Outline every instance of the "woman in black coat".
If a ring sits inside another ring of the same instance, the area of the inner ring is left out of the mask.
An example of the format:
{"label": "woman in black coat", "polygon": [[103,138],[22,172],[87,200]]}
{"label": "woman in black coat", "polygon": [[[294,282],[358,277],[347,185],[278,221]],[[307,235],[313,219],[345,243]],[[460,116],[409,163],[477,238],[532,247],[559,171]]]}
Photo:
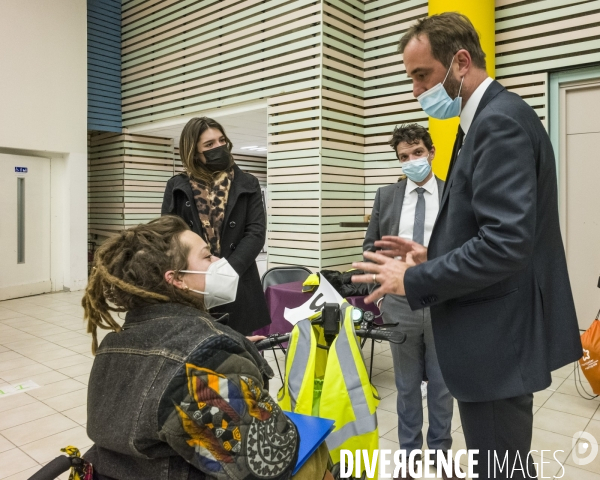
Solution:
{"label": "woman in black coat", "polygon": [[229,313],[228,326],[243,334],[247,335],[271,323],[255,260],[265,243],[266,231],[266,221],[260,186],[255,177],[242,171],[234,162],[231,153],[232,145],[221,125],[209,117],[192,118],[183,129],[180,140],[180,155],[186,173],[173,176],[167,183],[161,211],[161,215],[174,214],[184,219],[193,231],[202,237],[210,247],[213,255],[226,259],[240,277],[235,302],[213,308],[211,314]]}

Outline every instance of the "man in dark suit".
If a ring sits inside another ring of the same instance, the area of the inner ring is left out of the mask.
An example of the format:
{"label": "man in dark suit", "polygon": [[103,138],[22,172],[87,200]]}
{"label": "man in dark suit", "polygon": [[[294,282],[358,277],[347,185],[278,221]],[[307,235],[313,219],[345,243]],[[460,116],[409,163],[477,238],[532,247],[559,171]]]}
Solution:
{"label": "man in dark suit", "polygon": [[[549,387],[552,371],[579,359],[582,351],[559,225],[555,160],[550,140],[536,113],[522,99],[488,77],[478,36],[468,18],[454,12],[423,18],[408,30],[399,43],[408,76],[413,80],[413,91],[427,114],[443,119],[460,114],[460,126],[439,211],[428,249],[401,238],[388,237],[374,244],[385,253],[364,253],[369,262],[354,264],[370,273],[353,279],[381,284],[366,301],[374,301],[386,293],[405,295],[412,309],[430,307],[437,354],[445,382],[458,403],[467,447],[479,450],[479,478],[536,478],[531,462],[525,461],[531,445],[533,392]],[[526,471],[511,469],[521,461]],[[498,473],[506,454],[509,463]],[[494,452],[501,460],[494,462]]]}
{"label": "man in dark suit", "polygon": [[[408,337],[402,345],[390,344],[393,360],[397,394],[398,436],[400,447],[405,450],[407,459],[413,450],[421,450],[423,446],[423,411],[421,385],[424,376],[428,379],[427,395],[428,419],[427,444],[430,449],[448,451],[452,446],[451,425],[453,410],[453,399],[444,382],[436,355],[429,308],[413,311],[404,296],[391,294],[379,299],[378,304],[386,324],[398,323],[397,328]],[[376,194],[370,221],[363,245],[363,251],[375,251],[375,242],[388,235],[396,235],[424,246],[428,245],[439,208],[444,182],[435,176],[431,169],[431,163],[435,156],[435,149],[428,131],[417,123],[395,128],[390,144],[402,166],[404,175],[397,183],[379,188]],[[405,478],[411,478],[407,472]]]}

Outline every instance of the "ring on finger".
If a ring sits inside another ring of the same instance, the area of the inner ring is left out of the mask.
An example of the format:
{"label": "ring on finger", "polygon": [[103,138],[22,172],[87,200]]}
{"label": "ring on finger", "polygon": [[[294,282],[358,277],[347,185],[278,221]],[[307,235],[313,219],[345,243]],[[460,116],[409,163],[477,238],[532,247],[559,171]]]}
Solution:
{"label": "ring on finger", "polygon": [[373,283],[377,283],[376,276],[376,274],[373,274],[372,281],[373,279]]}

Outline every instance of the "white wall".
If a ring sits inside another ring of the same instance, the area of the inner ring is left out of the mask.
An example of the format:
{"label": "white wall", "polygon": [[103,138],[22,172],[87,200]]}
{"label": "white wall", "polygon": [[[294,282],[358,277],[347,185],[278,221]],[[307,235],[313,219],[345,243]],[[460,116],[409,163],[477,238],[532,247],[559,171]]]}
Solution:
{"label": "white wall", "polygon": [[0,152],[40,156],[51,158],[52,280],[54,290],[61,290],[65,287],[72,290],[84,289],[87,279],[87,35],[86,2],[81,0],[0,0]]}

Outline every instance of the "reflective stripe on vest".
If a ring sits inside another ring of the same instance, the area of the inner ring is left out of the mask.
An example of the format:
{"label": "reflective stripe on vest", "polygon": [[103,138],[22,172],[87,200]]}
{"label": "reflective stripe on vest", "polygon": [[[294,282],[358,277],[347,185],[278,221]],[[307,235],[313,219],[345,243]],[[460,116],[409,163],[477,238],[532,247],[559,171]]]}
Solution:
{"label": "reflective stripe on vest", "polygon": [[295,325],[299,332],[297,337],[293,360],[291,364],[289,372],[287,372],[288,386],[288,391],[290,398],[290,407],[292,412],[296,412],[296,402],[299,397],[307,369],[311,353],[312,335],[312,326],[309,320],[302,320]]}
{"label": "reflective stripe on vest", "polygon": [[284,383],[277,396],[278,403],[283,410],[307,415],[311,415],[313,410],[314,378],[316,356],[316,339],[310,321],[305,319],[297,323],[292,331],[285,359],[285,376]]}

